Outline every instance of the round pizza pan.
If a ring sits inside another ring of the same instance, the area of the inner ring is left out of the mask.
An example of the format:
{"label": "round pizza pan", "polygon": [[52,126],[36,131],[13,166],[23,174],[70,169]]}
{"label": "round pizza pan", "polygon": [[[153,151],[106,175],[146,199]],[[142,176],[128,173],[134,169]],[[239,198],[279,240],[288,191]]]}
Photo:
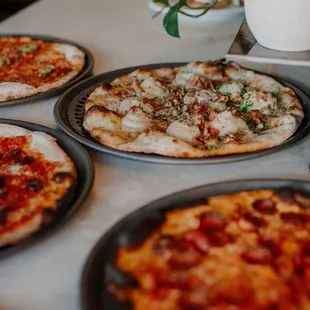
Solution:
{"label": "round pizza pan", "polygon": [[25,128],[32,131],[37,131],[44,132],[56,138],[59,146],[64,150],[74,163],[77,171],[77,182],[72,193],[69,193],[69,199],[66,199],[64,204],[57,213],[53,221],[48,225],[24,240],[14,245],[0,247],[0,258],[2,258],[15,253],[40,240],[53,232],[63,224],[79,209],[91,190],[94,178],[94,168],[93,163],[89,155],[84,148],[71,138],[60,132],[41,125],[22,121],[7,119],[0,119],[0,124],[9,124]]}
{"label": "round pizza pan", "polygon": [[89,50],[82,46],[77,43],[65,39],[42,35],[38,35],[25,33],[14,34],[8,33],[0,33],[0,37],[28,37],[45,41],[65,44],[69,44],[75,46],[79,49],[85,53],[85,63],[83,68],[79,74],[74,78],[63,85],[59,87],[40,93],[32,95],[27,97],[0,102],[0,107],[8,106],[12,105],[21,104],[31,103],[35,101],[40,100],[59,95],[72,86],[76,83],[80,82],[82,80],[91,76],[94,65],[94,58],[92,54]]}
{"label": "round pizza pan", "polygon": [[67,134],[79,142],[92,149],[105,153],[118,156],[124,158],[152,163],[171,164],[219,164],[247,160],[268,155],[277,151],[284,150],[303,138],[310,132],[310,99],[303,91],[292,84],[279,78],[271,76],[284,85],[293,89],[301,102],[305,112],[305,117],[302,123],[296,133],[282,144],[265,150],[248,153],[232,155],[196,159],[194,158],[176,158],[158,155],[129,152],[120,151],[103,145],[93,139],[82,127],[82,119],[84,112],[84,106],[87,99],[91,92],[101,83],[108,83],[120,76],[131,72],[140,68],[147,68],[154,69],[166,67],[174,67],[186,65],[185,63],[167,63],[163,64],[155,64],[132,67],[101,74],[90,78],[79,83],[67,91],[58,99],[54,108],[54,117],[58,126]]}
{"label": "round pizza pan", "polygon": [[83,310],[121,310],[128,309],[119,306],[114,296],[107,289],[109,283],[119,284],[122,285],[131,283],[132,279],[118,271],[113,263],[117,249],[121,246],[131,247],[137,246],[147,238],[161,224],[164,219],[163,213],[169,210],[185,208],[205,202],[208,197],[236,192],[243,190],[268,189],[287,191],[288,189],[297,191],[305,195],[310,195],[310,182],[294,180],[266,179],[246,180],[242,180],[218,183],[199,187],[176,193],[150,203],[128,215],[109,230],[103,236],[97,243],[87,259],[82,273],[81,282],[81,302]]}

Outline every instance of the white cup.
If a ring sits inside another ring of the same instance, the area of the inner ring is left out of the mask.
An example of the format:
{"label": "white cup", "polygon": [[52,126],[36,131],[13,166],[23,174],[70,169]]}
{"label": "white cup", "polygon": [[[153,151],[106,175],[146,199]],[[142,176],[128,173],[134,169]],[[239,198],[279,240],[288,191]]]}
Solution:
{"label": "white cup", "polygon": [[275,50],[290,52],[298,52],[310,50],[310,0],[245,0],[245,9],[248,25],[256,39],[262,46]]}

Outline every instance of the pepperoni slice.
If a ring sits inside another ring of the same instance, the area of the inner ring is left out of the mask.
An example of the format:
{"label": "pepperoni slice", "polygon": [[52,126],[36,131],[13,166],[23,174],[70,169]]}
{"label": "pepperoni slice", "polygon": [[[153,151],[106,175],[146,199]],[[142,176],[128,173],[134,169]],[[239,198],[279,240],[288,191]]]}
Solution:
{"label": "pepperoni slice", "polygon": [[280,242],[275,237],[269,236],[261,236],[259,242],[260,240],[260,243],[263,248],[267,248],[272,254],[275,257],[279,256],[281,253]]}
{"label": "pepperoni slice", "polygon": [[280,216],[283,222],[284,221],[286,223],[298,225],[306,224],[310,219],[308,214],[302,213],[290,212],[281,213],[281,215]]}
{"label": "pepperoni slice", "polygon": [[265,265],[271,263],[272,259],[272,255],[269,249],[262,247],[254,247],[256,248],[251,248],[242,254],[242,258],[248,263],[250,264]]}
{"label": "pepperoni slice", "polygon": [[275,214],[277,210],[276,207],[275,203],[272,200],[268,199],[259,199],[254,202],[252,206],[253,206],[254,210],[266,215],[270,215]]}
{"label": "pepperoni slice", "polygon": [[212,246],[217,247],[221,247],[226,245],[232,242],[232,237],[226,233],[224,232],[216,232],[209,234],[209,238],[212,245]]}
{"label": "pepperoni slice", "polygon": [[196,265],[200,262],[202,258],[202,254],[197,250],[193,248],[189,248],[185,250],[173,249],[171,253],[171,257],[169,261],[169,264],[174,268],[179,269],[183,269],[190,268]]}
{"label": "pepperoni slice", "polygon": [[200,217],[200,225],[199,229],[204,232],[206,233],[210,233],[214,232],[221,231],[226,227],[226,221],[222,215],[221,213],[214,211],[209,211],[205,213],[203,213]]}
{"label": "pepperoni slice", "polygon": [[302,254],[306,256],[309,256],[310,258],[310,240],[308,240],[304,242],[302,248]]}
{"label": "pepperoni slice", "polygon": [[210,242],[207,236],[201,232],[196,230],[194,231],[195,230],[187,232],[186,232],[183,237],[186,242],[192,245],[198,250],[203,253],[207,253],[209,250],[210,246]]}
{"label": "pepperoni slice", "polygon": [[268,224],[266,220],[260,217],[252,215],[251,213],[247,213],[243,215],[243,217],[244,219],[249,222],[257,228],[259,228],[266,227]]}

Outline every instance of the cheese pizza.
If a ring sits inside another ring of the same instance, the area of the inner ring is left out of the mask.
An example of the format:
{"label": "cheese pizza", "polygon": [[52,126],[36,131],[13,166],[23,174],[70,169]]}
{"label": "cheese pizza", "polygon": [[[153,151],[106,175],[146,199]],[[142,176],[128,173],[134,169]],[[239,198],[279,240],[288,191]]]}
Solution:
{"label": "cheese pizza", "polygon": [[15,99],[27,97],[39,93],[45,92],[63,85],[78,75],[84,67],[85,59],[85,53],[73,45],[49,42],[37,39],[26,37],[0,37],[0,102]]}
{"label": "cheese pizza", "polygon": [[83,123],[84,129],[101,144],[121,151],[154,154],[184,158],[199,158],[257,151],[270,148],[282,143],[294,134],[303,120],[304,116],[302,105],[293,90],[284,86],[272,78],[244,68],[234,63],[225,63],[219,61],[205,63],[195,62],[182,67],[153,69],[140,69],[118,78],[108,84],[100,85],[92,92],[86,102]]}
{"label": "cheese pizza", "polygon": [[205,203],[165,212],[165,221],[141,244],[126,248],[120,247],[117,251],[115,266],[134,280],[130,286],[121,286],[110,283],[109,289],[117,298],[121,305],[130,303],[132,310],[301,310],[310,310],[310,198],[294,191],[254,190],[212,197]]}
{"label": "cheese pizza", "polygon": [[70,201],[76,181],[76,170],[74,165],[70,159],[66,154],[58,145],[54,138],[42,132],[32,132],[23,128],[6,124],[0,124],[0,248],[7,245],[14,244],[24,239],[50,223],[58,213],[60,209],[65,207],[66,203]]}

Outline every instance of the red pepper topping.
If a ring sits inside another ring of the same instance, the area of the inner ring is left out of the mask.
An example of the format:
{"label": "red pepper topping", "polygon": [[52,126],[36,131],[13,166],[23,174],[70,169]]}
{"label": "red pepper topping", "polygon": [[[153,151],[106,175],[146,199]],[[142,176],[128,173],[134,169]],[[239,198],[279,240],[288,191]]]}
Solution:
{"label": "red pepper topping", "polygon": [[264,265],[269,264],[272,260],[272,256],[271,252],[267,248],[261,247],[254,247],[256,248],[251,248],[242,254],[242,258],[248,263],[253,264]]}
{"label": "red pepper topping", "polygon": [[275,203],[272,200],[268,199],[258,199],[260,200],[256,200],[253,204],[253,208],[257,211],[263,214],[270,215],[275,214],[277,210],[276,207]]}
{"label": "red pepper topping", "polygon": [[203,213],[200,217],[200,225],[199,230],[204,232],[206,233],[210,233],[214,232],[221,231],[226,227],[226,221],[222,215],[221,213],[214,211],[209,211],[205,213]]}

